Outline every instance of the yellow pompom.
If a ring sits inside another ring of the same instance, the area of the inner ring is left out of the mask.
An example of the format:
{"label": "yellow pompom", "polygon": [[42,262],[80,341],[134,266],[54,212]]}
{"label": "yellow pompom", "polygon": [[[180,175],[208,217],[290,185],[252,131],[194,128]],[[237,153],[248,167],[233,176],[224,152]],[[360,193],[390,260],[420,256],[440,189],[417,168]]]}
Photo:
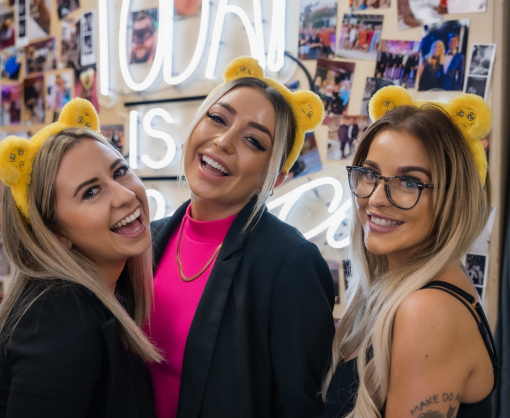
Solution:
{"label": "yellow pompom", "polygon": [[492,114],[490,109],[486,102],[479,96],[472,94],[461,94],[451,101],[447,106],[447,108],[453,120],[463,133],[468,140],[477,142],[487,136],[491,128],[492,122]]}
{"label": "yellow pompom", "polygon": [[27,175],[31,175],[31,164],[34,148],[30,141],[21,137],[9,136],[4,140],[0,142],[0,180],[6,185],[10,187],[16,186],[21,182],[25,182]]}
{"label": "yellow pompom", "polygon": [[240,57],[234,60],[229,64],[224,73],[224,80],[226,83],[239,78],[248,77],[252,77],[260,79],[263,79],[264,75],[264,72],[262,68],[259,64],[257,60],[251,57],[246,56],[244,57]]}
{"label": "yellow pompom", "polygon": [[370,119],[374,122],[381,118],[384,115],[397,107],[412,104],[412,98],[404,88],[397,86],[386,86],[376,92],[369,102],[369,111]]}

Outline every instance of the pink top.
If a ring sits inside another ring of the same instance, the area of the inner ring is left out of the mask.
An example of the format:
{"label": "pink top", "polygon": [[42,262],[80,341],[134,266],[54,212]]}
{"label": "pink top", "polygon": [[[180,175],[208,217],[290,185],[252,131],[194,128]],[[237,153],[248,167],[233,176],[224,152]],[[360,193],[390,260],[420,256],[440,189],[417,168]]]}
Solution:
{"label": "pink top", "polygon": [[180,226],[172,235],[165,249],[154,279],[154,307],[151,315],[150,330],[146,326],[145,331],[162,351],[166,362],[159,364],[149,364],[148,368],[151,376],[154,390],[156,411],[159,418],[176,418],[185,345],[193,318],[214,263],[214,260],[199,277],[190,282],[185,282],[180,276],[176,258],[180,229],[183,228],[180,250],[180,257],[185,277],[192,277],[204,267],[222,242],[236,215],[222,220],[205,222],[193,220],[191,216],[191,205],[190,203]]}

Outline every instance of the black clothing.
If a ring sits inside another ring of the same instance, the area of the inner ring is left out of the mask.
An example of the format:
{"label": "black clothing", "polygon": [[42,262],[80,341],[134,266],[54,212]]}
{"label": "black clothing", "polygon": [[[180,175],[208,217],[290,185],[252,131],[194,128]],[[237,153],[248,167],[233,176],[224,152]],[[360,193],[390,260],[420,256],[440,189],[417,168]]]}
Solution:
{"label": "black clothing", "polygon": [[[349,361],[339,363],[329,386],[326,398],[326,418],[342,418],[351,412],[354,408],[359,378],[357,370],[357,357]],[[471,313],[476,321],[484,342],[486,346],[493,365],[494,375],[494,382],[493,391],[497,384],[499,379],[499,367],[495,351],[495,346],[489,326],[481,305],[477,302],[475,309],[481,320],[479,320],[468,303],[475,306],[475,299],[469,294],[458,287],[442,281],[432,281],[423,288],[432,288],[444,291],[461,301]],[[491,393],[487,397],[478,402],[470,404],[461,403],[456,418],[491,418],[492,409]]]}
{"label": "black clothing", "polygon": [[436,59],[435,65],[430,63],[426,60],[424,60],[424,69],[420,78],[419,83],[419,90],[421,91],[435,89],[443,89],[443,80],[444,74],[443,65],[438,62],[440,61]]}
{"label": "black clothing", "polygon": [[[118,337],[117,320],[91,291],[82,286],[62,281],[60,285],[48,291],[34,302],[15,329],[11,337],[0,344],[0,418],[156,418],[150,380],[144,364],[139,356],[127,350]],[[23,292],[24,297],[44,289],[42,283],[31,283]]]}
{"label": "black clothing", "polygon": [[[327,366],[334,329],[332,310],[334,302],[334,285],[328,266],[316,246],[308,241],[294,228],[281,221],[266,210],[251,232],[241,236],[241,230],[248,220],[255,202],[253,199],[237,216],[227,234],[209,277],[191,325],[185,347],[177,418],[221,418],[324,417],[324,405],[317,396]],[[190,201],[179,207],[172,217],[151,223],[155,263],[158,264],[172,234],[180,224]]]}

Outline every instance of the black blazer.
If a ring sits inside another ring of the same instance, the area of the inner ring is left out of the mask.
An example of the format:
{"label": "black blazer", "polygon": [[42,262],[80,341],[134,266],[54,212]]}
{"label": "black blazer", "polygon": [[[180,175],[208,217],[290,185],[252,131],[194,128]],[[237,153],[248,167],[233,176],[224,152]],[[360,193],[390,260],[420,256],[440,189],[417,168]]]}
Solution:
{"label": "black blazer", "polygon": [[[255,204],[253,200],[238,214],[226,236],[207,283],[195,314],[185,346],[177,418],[219,418],[324,417],[324,404],[317,396],[327,367],[334,330],[332,311],[334,300],[334,286],[328,266],[316,246],[305,239],[297,230],[265,211],[253,231],[247,235],[239,235]],[[189,201],[179,208],[172,217],[151,223],[155,261],[157,266],[172,234],[181,223]]]}
{"label": "black blazer", "polygon": [[[117,335],[117,320],[94,294],[83,286],[62,282],[62,286],[50,290],[33,304],[15,329],[12,337],[0,344],[0,418],[156,418],[149,376],[140,357],[127,350]],[[37,284],[25,289],[25,294],[39,290],[41,285]]]}

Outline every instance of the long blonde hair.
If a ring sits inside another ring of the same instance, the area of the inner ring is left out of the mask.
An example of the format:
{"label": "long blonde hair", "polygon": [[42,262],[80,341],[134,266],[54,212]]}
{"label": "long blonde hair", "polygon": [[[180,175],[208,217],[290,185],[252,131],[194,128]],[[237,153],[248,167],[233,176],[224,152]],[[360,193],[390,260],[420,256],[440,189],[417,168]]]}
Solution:
{"label": "long blonde hair", "polygon": [[236,88],[247,87],[257,90],[263,93],[273,106],[275,113],[275,117],[276,123],[272,154],[268,165],[262,168],[265,172],[265,180],[263,186],[257,196],[257,201],[247,222],[242,231],[244,233],[248,231],[250,227],[255,225],[262,213],[262,209],[273,189],[279,173],[289,154],[294,142],[296,131],[296,122],[291,108],[282,95],[275,89],[269,86],[262,80],[250,77],[237,79],[220,86],[217,90],[210,94],[202,104],[195,115],[185,136],[181,164],[181,172],[183,172],[183,162],[189,139],[198,124],[206,114],[211,106],[226,94]]}
{"label": "long blonde hair", "polygon": [[[460,263],[461,258],[481,232],[488,218],[490,207],[490,180],[488,176],[484,188],[479,178],[473,157],[462,134],[447,115],[439,106],[427,104],[420,108],[409,106],[398,107],[370,126],[361,138],[353,160],[353,165],[363,165],[372,142],[379,133],[385,130],[409,133],[421,141],[428,153],[432,166],[433,200],[433,223],[429,238],[409,261],[390,271],[388,267],[387,257],[370,253],[364,243],[364,231],[359,215],[355,213],[351,228],[351,250],[352,278],[346,295],[347,305],[345,313],[336,331],[333,343],[332,362],[323,385],[324,396],[337,366],[359,349],[357,368],[359,375],[359,386],[355,408],[347,418],[370,418],[381,417],[380,411],[386,400],[388,392],[392,344],[392,328],[397,309],[406,298],[449,268]],[[366,352],[373,348],[373,358]]]}
{"label": "long blonde hair", "polygon": [[[446,51],[444,43],[440,40],[437,40],[432,43],[430,50],[428,55],[427,53],[426,58],[427,62],[431,63],[430,62],[433,57],[438,57],[439,64],[443,66],[444,62]],[[442,52],[439,56],[434,55],[434,50],[438,47],[436,46],[441,46],[442,50]]]}
{"label": "long blonde hair", "polygon": [[[12,282],[3,301],[0,305],[0,333],[3,339],[9,338],[19,321],[34,302],[47,291],[61,284],[70,282],[82,285],[92,291],[104,304],[116,318],[120,325],[120,334],[125,344],[146,361],[161,361],[161,356],[147,339],[140,328],[147,321],[150,314],[153,293],[152,282],[152,252],[151,248],[141,255],[129,258],[127,262],[130,279],[128,306],[129,314],[122,306],[88,258],[73,248],[69,250],[60,243],[52,231],[56,225],[55,201],[56,197],[55,184],[61,161],[65,152],[85,138],[93,139],[113,150],[121,159],[122,156],[104,137],[88,129],[70,128],[50,137],[41,148],[34,161],[31,185],[29,189],[29,205],[31,226],[24,220],[17,207],[10,188],[4,186],[2,200],[2,232],[5,248],[14,268]],[[27,296],[24,291],[33,282],[42,283],[41,291]]]}

